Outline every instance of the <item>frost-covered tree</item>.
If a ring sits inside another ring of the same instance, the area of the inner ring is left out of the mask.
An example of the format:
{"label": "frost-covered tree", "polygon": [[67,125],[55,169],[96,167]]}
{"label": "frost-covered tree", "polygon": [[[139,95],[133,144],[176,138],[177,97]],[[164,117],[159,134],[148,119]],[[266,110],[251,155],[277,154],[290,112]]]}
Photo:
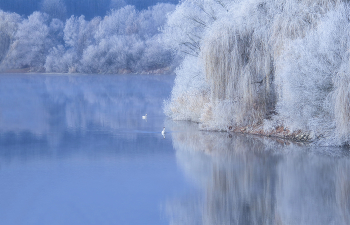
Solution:
{"label": "frost-covered tree", "polygon": [[55,18],[62,20],[65,20],[67,16],[67,9],[64,0],[42,0],[40,7],[41,12],[43,12],[49,15],[50,17]]}
{"label": "frost-covered tree", "polygon": [[64,35],[63,31],[64,27],[64,23],[60,20],[55,18],[51,20],[49,27],[49,39],[51,40],[52,44],[52,45],[56,46],[60,44],[63,44],[64,40],[63,39]]}
{"label": "frost-covered tree", "polygon": [[77,17],[73,16],[71,18],[67,20],[65,25],[64,32],[64,40],[68,48],[73,48],[76,52],[78,56],[82,55],[83,51],[87,46],[93,42],[93,38],[94,32],[97,28],[98,27],[100,22],[100,18],[96,18],[90,22],[85,20],[84,16]]}
{"label": "frost-covered tree", "polygon": [[167,24],[163,27],[164,42],[168,48],[186,54],[196,56],[200,53],[200,42],[206,29],[221,15],[227,13],[229,5],[230,5],[235,1],[225,0],[187,0],[180,3],[176,8],[176,10],[168,16]]}
{"label": "frost-covered tree", "polygon": [[117,9],[112,9],[104,18],[96,17],[87,21],[84,16],[72,16],[64,22],[56,17],[56,11],[50,12],[51,9],[64,11],[64,0],[42,0],[42,10],[51,14],[36,12],[25,19],[1,12],[0,16],[4,17],[4,21],[0,21],[1,52],[0,57],[2,69],[13,69],[28,68],[33,71],[58,72],[108,73],[145,72],[150,71],[160,71],[171,66],[173,56],[170,50],[165,49],[159,44],[160,36],[160,27],[166,23],[167,13],[174,10],[176,6],[169,4],[160,4],[142,11],[136,10],[134,6],[127,6]]}
{"label": "frost-covered tree", "polygon": [[105,38],[106,37],[116,35],[130,35],[138,33],[139,25],[137,22],[137,12],[134,6],[132,6],[128,5],[128,6],[122,8],[118,10],[112,10],[108,15],[104,17],[97,31],[95,36],[96,40],[100,40]]}
{"label": "frost-covered tree", "polygon": [[0,10],[0,69],[1,67],[1,63],[7,54],[9,50],[10,46],[14,39],[15,33],[17,32],[18,26],[19,23],[21,19],[19,15],[14,13],[7,13]]}
{"label": "frost-covered tree", "polygon": [[163,30],[165,44],[176,51],[185,53],[194,57],[187,56],[177,71],[177,76],[171,98],[165,107],[166,114],[174,119],[185,119],[200,122],[203,129],[232,130],[294,138],[298,140],[316,140],[323,144],[348,144],[350,127],[350,89],[348,85],[349,77],[349,38],[348,28],[350,24],[348,10],[350,6],[348,1],[338,0],[280,0],[239,0],[235,1],[199,0],[184,0],[169,17],[168,23]]}
{"label": "frost-covered tree", "polygon": [[118,10],[112,10],[111,13],[104,17],[99,26],[94,37],[95,43],[93,43],[84,50],[80,68],[82,72],[95,73],[119,73],[155,70],[169,67],[172,61],[172,56],[169,51],[161,47],[158,40],[159,28],[166,20],[166,13],[174,9],[174,5],[164,4],[160,4],[147,10],[139,12],[132,6],[127,6]]}
{"label": "frost-covered tree", "polygon": [[176,120],[189,120],[198,122],[203,121],[202,115],[204,109],[208,109],[209,96],[210,90],[205,78],[205,65],[201,59],[202,42],[206,32],[213,24],[216,20],[224,15],[228,14],[229,6],[234,2],[223,0],[187,0],[181,2],[176,8],[176,10],[168,16],[168,21],[162,30],[163,34],[163,44],[168,48],[183,56],[183,61],[176,71],[177,76],[171,99],[165,106],[165,111],[167,115]]}
{"label": "frost-covered tree", "polygon": [[111,0],[110,4],[110,8],[113,9],[119,9],[126,6],[128,4],[123,0]]}
{"label": "frost-covered tree", "polygon": [[50,49],[47,57],[45,63],[45,71],[48,72],[53,73],[51,72],[57,73],[61,73],[76,72],[76,65],[73,63],[77,61],[77,60],[75,56],[76,55],[69,51],[66,51],[65,47],[63,45],[59,45]]}
{"label": "frost-covered tree", "polygon": [[158,4],[149,8],[150,9],[141,11],[138,17],[139,27],[139,34],[142,38],[147,39],[159,33],[159,31],[165,24],[167,20],[168,13],[173,12],[175,9],[175,5],[171,4],[166,4],[162,3],[164,4]]}
{"label": "frost-covered tree", "polygon": [[73,16],[67,20],[63,30],[63,42],[54,47],[50,50],[46,60],[45,66],[46,72],[78,72],[78,68],[80,64],[80,60],[83,54],[84,49],[95,41],[93,37],[95,31],[99,25],[100,21],[99,16],[90,21],[85,20],[84,16],[77,17]]}
{"label": "frost-covered tree", "polygon": [[14,37],[14,40],[10,47],[8,54],[3,63],[6,68],[30,68],[34,71],[43,71],[43,67],[49,49],[52,45],[52,42],[49,38],[50,29],[48,23],[48,15],[39,12],[35,12],[24,20],[18,25],[18,29]]}
{"label": "frost-covered tree", "polygon": [[145,41],[145,49],[143,53],[137,63],[136,68],[137,71],[154,71],[158,69],[170,69],[172,68],[167,68],[172,66],[173,60],[173,56],[171,51],[168,51],[163,48],[159,43],[159,37],[157,36],[153,36],[155,37],[149,39]]}
{"label": "frost-covered tree", "polygon": [[141,56],[144,48],[143,42],[139,40],[136,36],[122,36],[114,35],[107,39],[103,39],[96,45],[92,45],[87,48],[84,52],[82,60],[82,64],[81,68],[83,72],[90,73],[126,73],[134,71],[134,66]]}

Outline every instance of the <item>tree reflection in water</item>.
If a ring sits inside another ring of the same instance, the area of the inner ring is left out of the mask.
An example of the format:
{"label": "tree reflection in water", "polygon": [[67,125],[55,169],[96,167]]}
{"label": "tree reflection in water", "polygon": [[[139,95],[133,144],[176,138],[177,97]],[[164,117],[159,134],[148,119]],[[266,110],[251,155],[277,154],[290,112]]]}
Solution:
{"label": "tree reflection in water", "polygon": [[191,194],[180,199],[174,199],[167,202],[166,210],[172,224],[279,224],[347,224],[350,218],[350,179],[349,175],[350,167],[350,160],[347,149],[317,147],[275,139],[253,136],[215,132],[198,131],[197,125],[184,122],[169,122],[168,126],[175,132],[171,133],[178,163],[187,178],[195,183],[199,190],[197,194]]}

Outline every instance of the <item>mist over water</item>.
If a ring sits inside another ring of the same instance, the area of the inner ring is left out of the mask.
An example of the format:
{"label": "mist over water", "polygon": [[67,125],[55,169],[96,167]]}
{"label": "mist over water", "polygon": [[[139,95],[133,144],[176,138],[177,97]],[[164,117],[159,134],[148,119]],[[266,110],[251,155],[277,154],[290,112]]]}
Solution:
{"label": "mist over water", "polygon": [[[29,133],[34,136],[55,135],[61,135],[67,132],[78,133],[83,131],[99,129],[104,132],[114,132],[130,130],[134,126],[154,132],[163,127],[163,120],[164,116],[161,109],[163,101],[169,94],[174,77],[170,75],[100,75],[71,75],[53,74],[49,75],[35,74],[2,74],[0,85],[1,126],[0,131],[3,135]],[[139,118],[146,113],[150,115],[148,119],[154,120],[158,123],[147,123]],[[163,119],[157,121],[158,117]]]}
{"label": "mist over water", "polygon": [[[0,199],[0,212],[1,224],[7,225],[18,224],[132,224],[168,224],[162,212],[162,204],[167,197],[179,195],[190,186],[186,184],[177,168],[170,136],[164,138],[161,134],[165,118],[162,109],[163,99],[169,96],[174,77],[170,75],[157,76],[143,75],[85,75],[67,76],[60,74],[45,75],[41,74],[1,74],[0,79]],[[140,116],[148,114],[147,122]]]}

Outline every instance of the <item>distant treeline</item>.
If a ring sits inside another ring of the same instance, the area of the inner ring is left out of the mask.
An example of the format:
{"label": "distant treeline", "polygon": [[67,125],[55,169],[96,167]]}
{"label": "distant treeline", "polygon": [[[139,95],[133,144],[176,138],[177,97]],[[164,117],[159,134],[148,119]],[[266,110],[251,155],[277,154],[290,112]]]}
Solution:
{"label": "distant treeline", "polygon": [[[160,28],[166,23],[166,14],[176,9],[174,4],[161,3],[140,11],[133,6],[129,5],[119,8],[110,10],[105,17],[98,17],[88,20],[83,16],[72,16],[66,20],[61,20],[53,13],[45,13],[37,11],[26,17],[21,16],[15,13],[8,13],[0,10],[0,71],[6,71],[17,69],[24,69],[35,72],[53,72],[66,73],[70,72],[87,73],[120,73],[143,72],[168,69],[173,63],[172,51],[164,48],[159,42],[160,36]],[[57,4],[54,9],[64,11],[64,6]],[[116,5],[121,1],[114,1]],[[56,0],[58,4],[62,0]]]}

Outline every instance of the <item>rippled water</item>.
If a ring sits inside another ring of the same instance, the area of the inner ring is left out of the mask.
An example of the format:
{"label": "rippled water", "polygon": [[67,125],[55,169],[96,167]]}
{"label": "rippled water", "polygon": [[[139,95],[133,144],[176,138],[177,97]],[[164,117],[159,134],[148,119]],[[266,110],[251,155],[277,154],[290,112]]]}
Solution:
{"label": "rippled water", "polygon": [[[2,74],[0,79],[0,224],[183,224],[348,224],[350,220],[350,160],[347,149],[315,147],[275,139],[215,132],[199,131],[197,124],[167,121],[162,111],[163,100],[169,97],[174,76],[136,75],[41,75]],[[164,125],[167,131],[165,138],[160,134]],[[147,112],[147,121],[141,118]]]}

